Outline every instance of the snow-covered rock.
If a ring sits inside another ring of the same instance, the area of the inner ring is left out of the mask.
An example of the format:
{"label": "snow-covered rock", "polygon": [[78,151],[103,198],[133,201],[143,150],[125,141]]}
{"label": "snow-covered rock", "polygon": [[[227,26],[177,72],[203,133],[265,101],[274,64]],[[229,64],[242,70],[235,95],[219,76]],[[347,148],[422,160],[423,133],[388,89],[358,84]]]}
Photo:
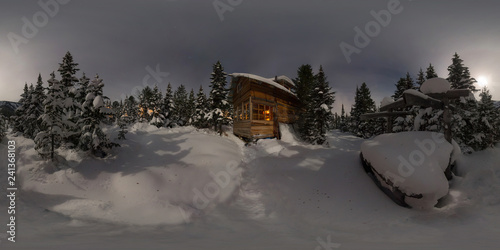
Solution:
{"label": "snow-covered rock", "polygon": [[374,175],[383,187],[389,189],[396,198],[401,200],[402,205],[408,205],[415,208],[431,208],[436,205],[439,199],[443,197],[448,193],[449,185],[445,173],[454,162],[459,152],[456,145],[452,145],[445,140],[443,134],[430,132],[407,132],[395,134],[386,134],[378,136],[371,140],[364,142],[361,146],[362,157],[364,161],[365,167],[372,170]]}
{"label": "snow-covered rock", "polygon": [[420,91],[425,94],[438,93],[445,93],[449,90],[450,90],[451,85],[446,79],[440,78],[432,78],[424,82],[420,88]]}
{"label": "snow-covered rock", "polygon": [[381,102],[381,107],[387,106],[388,105],[394,103],[394,99],[390,97],[384,97],[382,101]]}

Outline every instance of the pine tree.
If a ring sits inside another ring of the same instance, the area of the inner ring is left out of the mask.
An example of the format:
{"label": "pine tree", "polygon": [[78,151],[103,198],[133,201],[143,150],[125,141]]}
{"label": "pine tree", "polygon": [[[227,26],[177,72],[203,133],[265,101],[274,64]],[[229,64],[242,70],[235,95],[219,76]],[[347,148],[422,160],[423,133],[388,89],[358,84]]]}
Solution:
{"label": "pine tree", "polygon": [[224,71],[223,67],[218,60],[213,66],[213,71],[211,75],[211,83],[210,87],[211,89],[208,102],[210,109],[207,115],[208,121],[215,131],[222,135],[222,126],[229,124],[231,117],[230,111],[231,107],[228,101],[228,89],[226,89],[227,81],[226,77],[227,75]]}
{"label": "pine tree", "polygon": [[82,106],[82,113],[79,126],[82,127],[82,132],[79,140],[78,147],[84,151],[89,151],[96,156],[103,157],[106,155],[105,150],[119,145],[110,141],[108,137],[101,128],[101,124],[106,120],[106,116],[110,114],[110,111],[104,104],[105,97],[103,95],[103,90],[104,84],[97,74],[92,81],[88,84],[86,99]]}
{"label": "pine tree", "polygon": [[153,112],[152,117],[151,124],[156,126],[159,128],[164,126],[164,120],[165,118],[162,111],[163,96],[157,85],[153,88],[153,91],[151,107],[151,108]]}
{"label": "pine tree", "polygon": [[489,147],[494,147],[496,143],[500,141],[500,128],[498,127],[498,123],[500,116],[500,110],[497,108],[492,100],[492,96],[487,88],[485,86],[480,94],[480,100],[478,104],[477,110],[477,114],[478,120],[474,127],[475,127],[475,133],[473,137],[474,141],[470,143],[473,148],[477,150],[481,150],[485,149]]}
{"label": "pine tree", "polygon": [[372,113],[376,111],[375,103],[371,97],[371,93],[365,82],[363,83],[360,88],[356,88],[355,102],[351,110],[351,118],[350,131],[357,136],[365,138],[369,138],[374,134],[375,128],[375,123],[371,120],[365,121],[361,121],[361,114]]}
{"label": "pine tree", "polygon": [[193,125],[194,123],[194,119],[196,107],[196,101],[194,91],[195,90],[191,89],[187,102],[187,109],[188,121],[187,125]]}
{"label": "pine tree", "polygon": [[188,104],[187,106],[188,99],[188,95],[185,87],[182,83],[177,89],[174,94],[173,99],[175,110],[174,114],[177,119],[176,124],[180,126],[186,126],[188,123],[189,118],[188,115]]}
{"label": "pine tree", "polygon": [[426,80],[425,74],[424,73],[422,69],[421,67],[417,76],[416,84],[417,84],[419,89]]}
{"label": "pine tree", "polygon": [[347,119],[345,110],[344,105],[345,104],[342,104],[341,111],[340,121],[339,128],[342,132],[344,132],[348,131],[347,126]]}
{"label": "pine tree", "polygon": [[326,134],[329,122],[333,119],[332,108],[334,101],[334,92],[332,92],[322,67],[321,65],[319,71],[315,78],[315,82],[311,91],[308,105],[306,105],[306,123],[308,134],[302,135],[305,140],[314,144],[322,145],[326,140]]}
{"label": "pine tree", "polygon": [[305,108],[306,105],[309,101],[310,94],[314,84],[315,78],[311,65],[307,64],[303,65],[301,65],[297,71],[297,77],[295,80],[296,87],[295,92],[298,98],[301,103],[301,109]]}
{"label": "pine tree", "polygon": [[34,139],[37,134],[42,130],[42,126],[41,121],[38,119],[43,115],[44,111],[43,101],[45,100],[45,96],[42,78],[40,74],[39,74],[36,87],[32,89],[28,99],[27,98],[28,103],[28,107],[26,110],[25,123],[24,121],[25,127],[25,137],[32,139]]}
{"label": "pine tree", "polygon": [[78,143],[78,139],[80,135],[80,130],[81,128],[77,126],[78,121],[81,107],[81,105],[76,97],[78,91],[78,87],[77,85],[79,81],[75,75],[79,69],[77,68],[78,64],[73,61],[73,58],[70,52],[67,52],[63,58],[63,61],[59,65],[58,71],[61,77],[62,90],[64,97],[64,113],[63,118],[65,127],[63,128],[65,136],[64,140],[69,147],[73,147]]}
{"label": "pine tree", "polygon": [[297,78],[295,79],[296,87],[295,92],[299,100],[300,104],[299,108],[301,111],[298,115],[298,122],[297,122],[299,133],[302,139],[309,142],[312,142],[313,129],[312,126],[314,122],[312,117],[310,104],[311,94],[314,89],[316,84],[316,80],[311,65],[306,64],[300,66],[297,71]]}
{"label": "pine tree", "polygon": [[451,89],[468,89],[474,92],[477,91],[474,84],[477,82],[474,78],[473,79],[470,75],[469,69],[463,65],[463,61],[456,52],[452,59],[452,64],[448,68],[449,74],[447,79],[451,84]]}
{"label": "pine tree", "polygon": [[426,79],[428,79],[437,78],[438,76],[435,71],[434,66],[431,64],[429,64],[429,66],[426,71]]}
{"label": "pine tree", "polygon": [[25,126],[26,114],[28,107],[29,97],[30,95],[28,85],[26,82],[20,99],[18,102],[20,105],[15,111],[13,118],[12,116],[13,122],[13,131],[11,132],[18,133],[16,132],[24,133]]}
{"label": "pine tree", "polygon": [[162,108],[163,106],[162,111],[165,118],[164,122],[165,126],[171,128],[175,126],[175,122],[177,119],[175,115],[175,107],[173,97],[173,93],[172,88],[170,83],[168,83],[164,99],[163,98]]}
{"label": "pine tree", "polygon": [[52,71],[51,77],[48,81],[49,86],[46,98],[44,102],[44,112],[40,119],[43,129],[35,136],[35,148],[42,157],[45,158],[51,157],[49,158],[54,162],[55,151],[61,144],[64,136],[63,131],[64,126],[62,116],[63,118],[63,105],[65,100],[62,83],[55,79],[55,75]]}
{"label": "pine tree", "polygon": [[206,118],[205,117],[208,111],[207,104],[207,98],[205,94],[202,86],[200,86],[199,93],[198,91],[196,101],[195,108],[194,121],[194,126],[198,128],[206,128],[208,127],[208,123]]}
{"label": "pine tree", "polygon": [[140,121],[145,122],[149,122],[152,118],[153,111],[152,110],[154,107],[154,94],[152,89],[148,86],[147,86],[141,90],[138,97],[139,101],[139,111]]}
{"label": "pine tree", "polygon": [[134,96],[127,96],[129,97],[125,97],[125,101],[123,103],[123,116],[127,117],[127,124],[133,123],[134,122],[139,118],[138,109],[137,103]]}

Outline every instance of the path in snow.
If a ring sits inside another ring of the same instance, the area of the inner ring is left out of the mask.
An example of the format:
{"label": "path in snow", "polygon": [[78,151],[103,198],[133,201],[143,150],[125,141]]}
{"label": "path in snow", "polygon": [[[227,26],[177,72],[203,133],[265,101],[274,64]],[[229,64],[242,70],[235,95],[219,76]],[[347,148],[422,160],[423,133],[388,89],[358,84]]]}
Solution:
{"label": "path in snow", "polygon": [[[224,138],[191,129],[159,130],[140,126],[132,129],[117,156],[103,161],[85,159],[80,155],[65,155],[70,164],[74,164],[79,171],[64,170],[51,174],[36,172],[38,162],[29,142],[16,138],[25,154],[20,162],[24,166],[21,172],[25,188],[18,203],[18,244],[8,244],[8,248],[70,249],[201,249],[329,249],[320,243],[329,242],[340,249],[420,249],[428,247],[439,247],[443,249],[457,249],[498,246],[500,214],[498,193],[500,189],[499,147],[459,159],[460,177],[455,178],[444,206],[427,211],[410,210],[398,206],[382,193],[364,172],[359,159],[359,148],[363,140],[349,135],[333,132],[328,135],[329,148],[305,145],[287,136],[282,140],[261,140],[247,148],[234,136]],[[219,174],[231,161],[244,171],[234,178],[205,209],[192,207],[193,186],[202,190],[209,183],[214,182],[207,169]],[[163,200],[188,212],[182,224],[173,223],[177,215],[168,212]],[[159,178],[158,174],[168,170],[168,177],[177,177],[174,184],[169,184],[169,178]],[[0,196],[0,211],[5,211],[6,198]],[[120,199],[124,193],[130,195],[128,204]],[[162,188],[160,194],[150,194],[151,189]],[[0,232],[0,246],[7,245]],[[93,201],[71,204],[73,200]],[[113,215],[113,221],[105,217],[106,213]],[[0,152],[5,152],[5,143],[1,144]],[[0,178],[4,179],[6,173],[2,172]],[[139,223],[142,217],[147,223]],[[150,210],[142,213],[141,208]]]}

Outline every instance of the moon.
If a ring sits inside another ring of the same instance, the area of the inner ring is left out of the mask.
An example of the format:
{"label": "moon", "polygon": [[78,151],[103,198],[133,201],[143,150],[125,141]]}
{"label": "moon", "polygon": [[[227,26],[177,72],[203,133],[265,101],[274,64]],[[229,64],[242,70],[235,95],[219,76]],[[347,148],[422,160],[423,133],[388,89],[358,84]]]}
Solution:
{"label": "moon", "polygon": [[484,76],[479,76],[477,79],[478,86],[481,88],[486,87],[488,84],[488,78]]}

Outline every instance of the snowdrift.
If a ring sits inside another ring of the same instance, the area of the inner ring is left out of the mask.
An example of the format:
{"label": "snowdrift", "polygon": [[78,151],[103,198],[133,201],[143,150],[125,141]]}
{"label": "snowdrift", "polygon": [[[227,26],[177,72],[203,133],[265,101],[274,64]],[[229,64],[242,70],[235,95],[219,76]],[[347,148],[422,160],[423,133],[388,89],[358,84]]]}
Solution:
{"label": "snowdrift", "polygon": [[400,205],[423,209],[430,208],[436,205],[439,199],[448,194],[449,188],[448,179],[451,179],[451,169],[456,160],[456,156],[461,152],[458,146],[454,141],[453,145],[447,142],[442,134],[430,132],[406,132],[395,134],[386,134],[378,136],[371,140],[364,142],[361,146],[361,157],[366,171],[371,174],[381,189]]}
{"label": "snowdrift", "polygon": [[49,210],[63,214],[74,219],[133,225],[172,225],[188,223],[194,218],[211,210],[219,204],[228,200],[239,186],[241,170],[239,166],[241,159],[241,148],[233,140],[189,127],[170,129],[159,129],[154,126],[145,124],[135,124],[126,136],[127,140],[121,141],[121,148],[115,149],[114,155],[103,160],[90,157],[84,153],[67,150],[59,150],[59,155],[65,160],[56,169],[50,161],[41,164],[31,140],[17,138],[21,153],[19,175],[23,181],[23,191],[41,193],[46,197],[63,196],[67,198],[56,202],[49,202],[44,199],[33,201]]}

